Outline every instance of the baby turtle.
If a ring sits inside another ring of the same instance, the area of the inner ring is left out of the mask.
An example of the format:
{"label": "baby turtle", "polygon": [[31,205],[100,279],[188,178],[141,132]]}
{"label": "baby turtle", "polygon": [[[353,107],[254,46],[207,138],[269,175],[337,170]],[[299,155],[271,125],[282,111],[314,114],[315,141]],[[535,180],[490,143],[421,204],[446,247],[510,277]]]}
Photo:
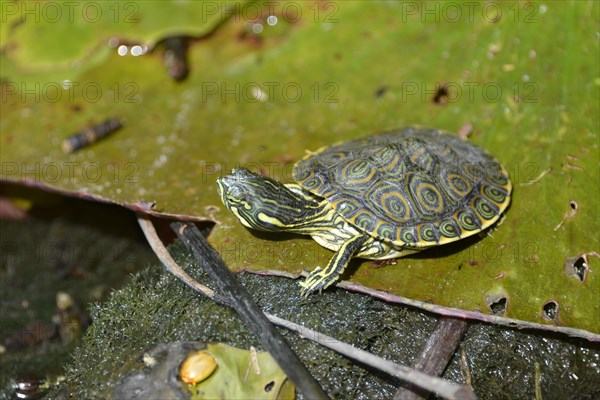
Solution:
{"label": "baby turtle", "polygon": [[326,267],[313,270],[301,285],[303,296],[319,291],[334,283],[353,257],[380,260],[401,257],[430,247],[453,242],[480,232],[494,223],[509,204],[512,187],[507,171],[486,151],[445,131],[420,127],[409,127],[324,147],[309,154],[295,164],[292,175],[297,183],[284,184],[241,168],[234,169],[231,174],[217,180],[219,194],[224,204],[246,227],[269,232],[287,232],[310,235],[321,245],[336,252]]}

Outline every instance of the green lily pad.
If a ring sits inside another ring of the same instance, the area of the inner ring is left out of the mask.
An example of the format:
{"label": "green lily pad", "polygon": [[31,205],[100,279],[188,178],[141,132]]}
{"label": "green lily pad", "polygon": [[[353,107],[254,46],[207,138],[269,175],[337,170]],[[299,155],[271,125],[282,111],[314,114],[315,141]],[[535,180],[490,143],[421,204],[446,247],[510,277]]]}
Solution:
{"label": "green lily pad", "polygon": [[[290,182],[292,164],[308,150],[391,128],[417,124],[455,131],[470,123],[474,128],[469,140],[491,151],[509,170],[515,187],[512,204],[501,223],[485,234],[398,260],[395,266],[380,267],[372,262],[353,262],[343,278],[370,288],[439,305],[544,324],[550,329],[569,327],[600,334],[600,282],[595,272],[599,266],[599,232],[597,184],[599,180],[598,124],[600,80],[596,34],[598,2],[511,3],[313,2],[283,2],[271,13],[279,18],[273,27],[266,22],[267,8],[259,18],[229,18],[212,35],[190,47],[191,74],[183,85],[170,81],[152,54],[134,58],[109,54],[106,60],[82,73],[76,85],[62,91],[34,94],[23,91],[17,72],[3,84],[3,117],[1,123],[2,178],[143,209],[142,202],[154,203],[151,213],[172,214],[217,222],[209,239],[234,270],[276,271],[293,275],[326,263],[333,254],[308,238],[250,233],[224,208],[216,193],[215,179],[238,165]],[[126,126],[110,138],[74,154],[63,154],[59,144],[71,133],[110,117],[120,117]]]}

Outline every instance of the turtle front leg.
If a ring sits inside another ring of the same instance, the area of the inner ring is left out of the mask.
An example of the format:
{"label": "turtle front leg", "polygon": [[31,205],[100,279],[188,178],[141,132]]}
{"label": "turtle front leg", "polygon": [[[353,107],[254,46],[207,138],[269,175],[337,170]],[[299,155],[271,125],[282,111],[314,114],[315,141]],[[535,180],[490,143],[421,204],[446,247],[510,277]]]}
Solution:
{"label": "turtle front leg", "polygon": [[318,267],[309,274],[305,281],[300,283],[302,296],[306,297],[312,293],[319,291],[326,288],[336,281],[348,264],[350,260],[360,248],[370,237],[366,235],[355,236],[346,241],[342,245],[330,261],[325,269]]}

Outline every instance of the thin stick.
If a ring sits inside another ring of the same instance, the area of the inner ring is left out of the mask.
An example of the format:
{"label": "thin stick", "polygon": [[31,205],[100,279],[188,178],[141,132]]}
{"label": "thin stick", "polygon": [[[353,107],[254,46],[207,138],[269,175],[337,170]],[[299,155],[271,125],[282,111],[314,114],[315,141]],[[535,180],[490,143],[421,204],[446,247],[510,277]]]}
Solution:
{"label": "thin stick", "polygon": [[303,337],[316,342],[323,346],[331,349],[345,356],[377,369],[390,375],[409,382],[419,387],[435,393],[447,399],[468,400],[477,398],[472,390],[469,386],[452,383],[441,378],[430,376],[414,369],[397,364],[360,349],[331,337],[292,322],[281,319],[275,316],[268,316],[273,323],[297,332]]}
{"label": "thin stick", "polygon": [[461,349],[461,369],[464,375],[466,384],[471,386],[472,385],[472,381],[470,369],[469,364],[467,357],[466,352],[463,347],[463,349]]}
{"label": "thin stick", "polygon": [[168,271],[197,293],[205,296],[225,306],[230,306],[230,304],[224,297],[217,294],[210,288],[198,282],[181,268],[171,256],[158,236],[154,226],[147,215],[138,215],[138,222],[149,244],[161,262]]}
{"label": "thin stick", "polygon": [[541,381],[541,367],[540,363],[536,362],[535,363],[535,399],[538,400],[542,400]]}
{"label": "thin stick", "polygon": [[[458,348],[468,327],[468,322],[463,320],[453,318],[441,317],[436,326],[419,353],[415,358],[412,367],[425,373],[436,376],[441,376]],[[422,390],[411,385],[408,385],[399,389],[394,396],[394,400],[411,400],[424,399],[428,398],[430,393]]]}

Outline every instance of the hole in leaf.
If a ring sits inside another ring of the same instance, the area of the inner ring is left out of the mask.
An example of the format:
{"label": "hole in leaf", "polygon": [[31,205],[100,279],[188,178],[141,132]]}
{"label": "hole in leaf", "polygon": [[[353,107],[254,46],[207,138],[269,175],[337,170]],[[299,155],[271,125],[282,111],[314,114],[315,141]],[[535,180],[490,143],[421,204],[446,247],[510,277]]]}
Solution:
{"label": "hole in leaf", "polygon": [[578,257],[573,265],[573,267],[575,271],[576,276],[582,281],[584,280],[588,268],[585,257]]}
{"label": "hole in leaf", "polygon": [[270,392],[273,388],[275,384],[275,383],[276,382],[272,381],[267,384],[266,384],[264,388],[265,392]]}
{"label": "hole in leaf", "polygon": [[490,304],[490,307],[493,313],[497,315],[503,315],[506,309],[506,305],[507,301],[506,298],[502,298],[497,301]]}
{"label": "hole in leaf", "polygon": [[507,308],[508,300],[505,296],[501,295],[486,295],[485,300],[492,314],[497,315],[503,315]]}
{"label": "hole in leaf", "polygon": [[381,98],[387,91],[389,86],[383,85],[376,90],[375,94],[376,98]]}
{"label": "hole in leaf", "polygon": [[581,254],[581,255],[574,257],[567,258],[565,261],[564,268],[565,275],[570,276],[574,276],[582,282],[585,281],[589,267],[588,266],[588,262],[586,254]]}
{"label": "hole in leaf", "polygon": [[570,206],[573,212],[576,212],[578,209],[578,203],[576,201],[572,200],[570,202]]}
{"label": "hole in leaf", "polygon": [[543,316],[544,318],[552,321],[556,321],[558,317],[558,310],[559,308],[558,303],[552,300],[544,304],[543,309]]}
{"label": "hole in leaf", "polygon": [[446,85],[444,85],[438,87],[433,98],[433,103],[442,105],[448,103],[449,91]]}

